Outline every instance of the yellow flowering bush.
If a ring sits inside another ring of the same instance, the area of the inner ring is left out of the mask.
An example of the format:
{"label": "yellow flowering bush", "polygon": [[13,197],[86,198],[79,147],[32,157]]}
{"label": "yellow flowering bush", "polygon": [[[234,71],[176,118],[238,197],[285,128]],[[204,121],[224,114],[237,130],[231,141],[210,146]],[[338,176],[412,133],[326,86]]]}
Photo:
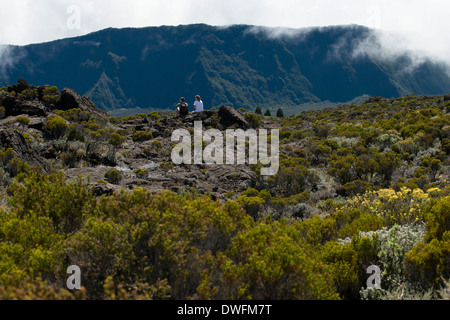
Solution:
{"label": "yellow flowering bush", "polygon": [[428,193],[429,197],[434,198],[438,198],[442,197],[443,193],[443,191],[438,188],[431,188],[427,190],[427,195]]}
{"label": "yellow flowering bush", "polygon": [[439,189],[435,188],[430,189],[426,192],[418,188],[412,190],[403,186],[398,192],[392,189],[381,189],[377,191],[370,191],[361,196],[357,196],[348,201],[347,207],[351,207],[358,208],[385,219],[387,225],[417,223],[422,217],[423,207],[429,204],[432,198],[440,197],[442,193]]}

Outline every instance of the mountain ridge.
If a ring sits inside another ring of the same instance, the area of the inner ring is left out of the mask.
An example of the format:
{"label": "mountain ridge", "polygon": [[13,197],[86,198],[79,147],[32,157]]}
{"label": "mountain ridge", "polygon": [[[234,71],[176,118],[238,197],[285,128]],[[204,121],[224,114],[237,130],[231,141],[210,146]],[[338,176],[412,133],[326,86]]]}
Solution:
{"label": "mountain ridge", "polygon": [[218,27],[203,24],[136,28],[108,28],[82,36],[26,46],[13,46],[11,54],[22,58],[8,66],[0,77],[0,84],[4,85],[20,77],[31,83],[51,83],[61,87],[70,87],[92,99],[100,108],[110,111],[137,107],[159,109],[172,108],[181,95],[187,97],[188,103],[197,93],[203,97],[208,108],[223,105],[253,109],[256,105],[272,109],[283,107],[301,111],[297,106],[327,102],[346,102],[365,95],[373,96],[396,97],[412,94],[439,95],[450,92],[450,78],[442,66],[428,59],[412,68],[413,62],[407,55],[390,59],[364,54],[355,57],[355,52],[364,41],[374,46],[378,45],[373,30],[357,25],[293,29],[286,29],[241,25]]}

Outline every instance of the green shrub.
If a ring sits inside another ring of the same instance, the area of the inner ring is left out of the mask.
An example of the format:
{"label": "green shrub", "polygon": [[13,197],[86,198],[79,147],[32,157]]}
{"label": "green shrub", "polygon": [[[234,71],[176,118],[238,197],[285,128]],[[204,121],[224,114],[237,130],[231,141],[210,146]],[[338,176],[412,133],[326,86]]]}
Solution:
{"label": "green shrub", "polygon": [[55,104],[59,101],[60,97],[60,94],[57,87],[56,86],[52,86],[44,89],[42,94],[43,96],[43,101],[48,105]]}
{"label": "green shrub", "polygon": [[84,111],[80,108],[73,108],[75,109],[65,110],[59,110],[55,111],[55,114],[63,118],[68,121],[80,123],[84,121],[88,121],[91,117],[89,113],[85,111]]}
{"label": "green shrub", "polygon": [[20,124],[22,127],[22,132],[24,131],[26,126],[30,123],[30,119],[26,116],[20,116],[16,118],[16,122]]}
{"label": "green shrub", "polygon": [[245,115],[245,119],[249,124],[252,128],[258,128],[261,124],[261,116],[253,113],[246,113]]}
{"label": "green shrub", "polygon": [[76,300],[86,300],[86,291],[84,287],[73,293],[63,288],[55,288],[55,286],[40,277],[35,278],[28,276],[19,279],[15,278],[8,281],[7,286],[0,286],[0,299],[3,300]]}
{"label": "green shrub", "polygon": [[336,218],[340,224],[346,222],[341,227],[337,233],[339,238],[342,238],[358,236],[360,232],[368,232],[381,229],[385,224],[385,220],[379,216],[367,213],[363,213],[360,211],[356,210],[350,213],[348,212],[342,212],[338,214]]}
{"label": "green shrub", "polygon": [[[64,237],[56,232],[53,222],[49,217],[43,216],[33,211],[29,211],[26,216],[22,216],[15,212],[7,212],[2,209],[0,214],[0,298],[11,293],[11,287],[17,287],[25,278],[48,277],[58,274],[64,261],[63,242]],[[41,296],[43,292],[36,294]],[[23,291],[27,288],[21,288]]]}
{"label": "green shrub", "polygon": [[37,88],[28,88],[19,93],[17,96],[19,99],[32,100],[36,99],[38,96]]}
{"label": "green shrub", "polygon": [[6,166],[6,170],[10,175],[11,177],[15,177],[20,174],[29,172],[31,169],[30,165],[26,162],[23,161],[16,157],[15,157],[11,160],[10,160]]}
{"label": "green shrub", "polygon": [[116,132],[113,132],[111,135],[108,143],[114,147],[116,149],[120,148],[125,141],[125,139],[123,136]]}
{"label": "green shrub", "polygon": [[67,139],[69,141],[77,141],[84,142],[86,141],[86,137],[84,133],[82,132],[81,132],[80,128],[76,128],[75,126],[68,134]]}
{"label": "green shrub", "polygon": [[58,116],[51,116],[47,118],[47,119],[45,127],[50,133],[54,138],[58,139],[62,137],[66,134],[69,129],[69,125],[68,124],[65,120]]}
{"label": "green shrub", "polygon": [[360,296],[359,292],[361,288],[366,287],[367,277],[367,268],[375,263],[378,250],[377,242],[369,237],[361,236],[357,236],[346,242],[339,243],[332,241],[326,243],[321,250],[321,259],[333,268],[334,284],[341,297],[345,299],[358,299]]}
{"label": "green shrub", "polygon": [[158,112],[154,111],[150,113],[149,112],[148,116],[151,120],[155,121],[160,119],[161,117]]}
{"label": "green shrub", "polygon": [[120,123],[120,119],[118,117],[114,116],[113,116],[109,118],[109,122],[114,125],[116,125]]}
{"label": "green shrub", "polygon": [[427,240],[430,241],[433,239],[442,240],[443,236],[445,232],[450,231],[450,197],[446,197],[441,199],[438,203],[431,207],[425,207],[423,214],[424,220],[427,225]]}
{"label": "green shrub", "polygon": [[401,226],[397,225],[389,229],[387,228],[374,232],[366,233],[365,236],[376,237],[379,249],[377,264],[382,272],[380,288],[375,290],[369,288],[365,289],[360,292],[362,298],[367,299],[394,299],[400,290],[403,292],[404,299],[408,299],[420,296],[424,294],[418,287],[408,281],[407,275],[405,269],[405,260],[406,254],[418,244],[424,238],[426,229],[424,224],[416,224]]}
{"label": "green shrub", "polygon": [[119,170],[114,168],[115,169],[108,170],[104,175],[104,176],[110,183],[115,184],[119,184],[122,179],[122,175]]}
{"label": "green shrub", "polygon": [[6,166],[10,160],[12,160],[14,157],[14,152],[12,148],[7,148],[9,149],[4,149],[0,150],[0,164],[3,164],[1,165]]}
{"label": "green shrub", "polygon": [[135,142],[142,142],[147,141],[153,139],[153,135],[151,132],[145,131],[136,131],[136,132],[132,134],[132,140]]}
{"label": "green shrub", "polygon": [[433,205],[425,207],[423,215],[427,228],[425,240],[421,242],[412,250],[406,255],[406,265],[409,278],[412,282],[417,282],[425,288],[436,285],[441,281],[441,276],[449,279],[450,273],[450,197],[445,197]]}
{"label": "green shrub", "polygon": [[93,117],[91,117],[88,122],[83,122],[87,129],[91,131],[98,132],[101,128],[102,130],[102,126],[98,123],[97,122]]}
{"label": "green shrub", "polygon": [[353,299],[357,298],[358,290],[360,289],[359,278],[358,257],[351,243],[346,245],[339,244],[339,243],[333,241],[331,242],[327,242],[322,248],[320,252],[320,259],[332,268],[333,277],[332,282],[340,296],[346,299]]}
{"label": "green shrub", "polygon": [[302,165],[288,166],[281,164],[280,168],[278,172],[275,176],[271,176],[267,179],[268,185],[269,183],[271,193],[275,195],[281,194],[285,196],[289,196],[301,193],[315,188],[319,179],[317,175],[306,167]]}
{"label": "green shrub", "polygon": [[442,150],[448,155],[450,155],[450,139],[446,138],[445,137],[442,141]]}
{"label": "green shrub", "polygon": [[317,216],[312,217],[312,218],[297,222],[294,226],[301,234],[304,239],[312,245],[317,246],[321,244],[325,244],[326,242],[330,241],[335,238],[336,234],[337,225],[337,221],[331,217],[325,218],[321,218]]}
{"label": "green shrub", "polygon": [[32,143],[33,139],[33,137],[26,133],[22,133],[22,135],[27,143],[29,144]]}
{"label": "green shrub", "polygon": [[316,259],[311,248],[299,236],[296,232],[283,223],[277,222],[261,222],[234,237],[229,248],[223,254],[219,253],[216,260],[212,259],[210,266],[211,271],[203,273],[203,281],[198,290],[201,298],[205,299],[252,299],[256,300],[297,299],[338,299],[339,297],[335,291],[333,285],[331,269]]}
{"label": "green shrub", "polygon": [[424,289],[437,286],[441,280],[441,276],[448,277],[450,273],[450,232],[446,232],[442,241],[434,239],[429,242],[421,242],[412,250],[406,254],[406,271],[411,282],[419,284]]}
{"label": "green shrub", "polygon": [[265,202],[263,199],[257,196],[255,197],[249,197],[245,195],[241,195],[238,199],[238,201],[242,207],[243,207],[246,212],[246,213],[255,218],[259,215],[258,214],[261,210],[262,209]]}
{"label": "green shrub", "polygon": [[369,183],[365,181],[358,180],[357,180],[350,182],[346,183],[343,187],[347,196],[353,196],[359,194],[363,194],[370,189],[370,183]]}
{"label": "green shrub", "polygon": [[337,181],[344,185],[356,179],[356,173],[352,165],[352,164],[356,162],[356,158],[352,155],[348,155],[335,160],[330,161],[330,167],[328,170],[329,174],[337,179]]}
{"label": "green shrub", "polygon": [[18,213],[19,217],[24,218],[31,212],[35,213],[38,216],[46,217],[52,220],[56,229],[62,233],[67,233],[75,231],[80,227],[84,215],[90,210],[93,204],[94,198],[80,177],[75,181],[68,183],[61,172],[47,175],[29,170],[29,174],[21,178],[22,183],[12,184],[7,191],[12,195],[10,199],[10,203],[13,209]]}
{"label": "green shrub", "polygon": [[138,178],[144,179],[147,175],[148,175],[149,171],[145,169],[136,169],[135,172]]}
{"label": "green shrub", "polygon": [[156,140],[151,143],[153,144],[151,144],[154,149],[158,150],[162,150],[163,148],[163,144],[159,141]]}
{"label": "green shrub", "polygon": [[[67,241],[67,254],[83,271],[83,282],[86,286],[88,299],[103,299],[108,292],[120,292],[120,286],[129,293],[146,294],[152,299],[184,299],[195,296],[201,283],[201,275],[207,265],[209,255],[225,250],[234,235],[249,225],[250,221],[236,203],[230,202],[225,204],[213,201],[207,197],[200,197],[190,194],[182,196],[167,191],[155,196],[141,188],[137,188],[132,191],[124,191],[113,196],[101,198],[98,203],[96,213],[84,222],[83,228]],[[106,290],[105,285],[113,287]],[[113,277],[113,283],[108,278]]]}

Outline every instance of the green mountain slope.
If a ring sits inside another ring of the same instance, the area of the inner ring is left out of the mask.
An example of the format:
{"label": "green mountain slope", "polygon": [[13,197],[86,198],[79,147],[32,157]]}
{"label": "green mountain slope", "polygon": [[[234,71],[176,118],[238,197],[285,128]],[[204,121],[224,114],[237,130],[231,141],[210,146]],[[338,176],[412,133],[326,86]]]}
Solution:
{"label": "green mountain slope", "polygon": [[207,108],[224,104],[252,109],[257,105],[275,110],[281,106],[295,111],[301,104],[328,102],[346,102],[365,95],[374,96],[395,97],[411,94],[439,95],[450,92],[450,79],[443,66],[426,59],[418,65],[407,55],[396,57],[382,57],[370,52],[356,55],[364,44],[370,43],[374,47],[380,46],[373,31],[362,26],[342,26],[281,31],[277,29],[240,25],[225,27],[215,27],[201,24],[172,27],[167,26],[143,28],[107,29],[80,37],[21,47],[10,47],[8,51],[15,60],[4,67],[4,71],[0,76],[0,85],[11,83],[22,77],[30,83],[52,83],[61,88],[70,87],[89,97],[100,107],[107,110],[138,107],[145,108],[172,108],[181,96],[185,96],[192,107],[195,94],[201,94]]}

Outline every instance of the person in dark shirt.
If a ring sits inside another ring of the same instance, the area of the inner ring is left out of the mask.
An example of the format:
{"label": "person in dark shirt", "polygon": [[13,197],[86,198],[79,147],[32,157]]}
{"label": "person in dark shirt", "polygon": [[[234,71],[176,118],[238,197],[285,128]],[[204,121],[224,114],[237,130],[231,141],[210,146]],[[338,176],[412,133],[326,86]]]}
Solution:
{"label": "person in dark shirt", "polygon": [[185,116],[189,114],[188,105],[185,101],[185,98],[183,97],[180,98],[180,103],[176,105],[177,112],[177,116]]}

